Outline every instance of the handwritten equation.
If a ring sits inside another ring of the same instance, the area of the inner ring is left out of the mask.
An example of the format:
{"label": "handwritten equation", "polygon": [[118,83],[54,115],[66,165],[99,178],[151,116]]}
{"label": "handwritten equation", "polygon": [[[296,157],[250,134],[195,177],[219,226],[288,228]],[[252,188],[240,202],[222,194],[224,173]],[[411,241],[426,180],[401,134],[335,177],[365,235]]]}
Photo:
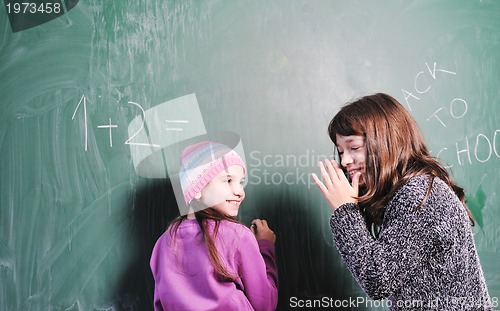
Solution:
{"label": "handwritten equation", "polygon": [[[160,144],[149,142],[139,142],[134,140],[141,132],[145,130],[146,116],[144,108],[139,104],[132,101],[128,101],[128,104],[132,105],[138,108],[142,117],[142,121],[138,129],[133,133],[128,138],[124,143],[125,145],[129,145],[149,147],[161,147]],[[84,128],[84,148],[86,152],[88,149],[88,136],[89,130],[88,126],[87,99],[85,95],[83,95],[80,100],[75,109],[72,116],[72,120],[74,121],[79,111],[83,114]],[[164,120],[165,126],[162,130],[180,132],[184,131],[184,126],[188,124],[190,120],[176,119],[175,120],[168,119]],[[118,125],[113,123],[112,118],[108,117],[108,123],[99,125],[97,127],[98,129],[107,130],[109,137],[109,146],[113,148],[113,130],[118,128]]]}

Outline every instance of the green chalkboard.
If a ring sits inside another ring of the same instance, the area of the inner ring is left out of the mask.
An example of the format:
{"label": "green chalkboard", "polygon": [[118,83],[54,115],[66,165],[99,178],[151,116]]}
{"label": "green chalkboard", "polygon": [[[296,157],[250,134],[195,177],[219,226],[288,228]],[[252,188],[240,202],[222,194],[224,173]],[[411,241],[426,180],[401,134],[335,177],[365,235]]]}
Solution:
{"label": "green chalkboard", "polygon": [[[266,0],[64,1],[37,1],[36,13],[14,12],[15,1],[4,0],[0,12],[0,310],[150,310],[154,286],[148,264],[152,246],[172,218],[179,214],[175,192],[175,179],[168,167],[160,167],[169,161],[156,151],[190,137],[224,131],[236,134],[248,165],[247,198],[241,208],[241,220],[247,224],[255,217],[266,218],[278,236],[277,251],[280,278],[278,310],[293,310],[300,300],[315,299],[336,303],[358,300],[353,310],[386,310],[381,303],[367,300],[349,273],[334,247],[328,223],[329,208],[309,177],[319,160],[332,156],[333,149],[326,132],[327,124],[343,103],[368,93],[387,92],[401,101],[417,120],[433,153],[445,163],[460,185],[466,188],[469,205],[477,223],[473,231],[491,297],[500,297],[499,229],[500,225],[499,171],[500,159],[500,3],[492,0],[343,1],[337,0]],[[46,9],[57,5],[61,11],[49,14]]]}

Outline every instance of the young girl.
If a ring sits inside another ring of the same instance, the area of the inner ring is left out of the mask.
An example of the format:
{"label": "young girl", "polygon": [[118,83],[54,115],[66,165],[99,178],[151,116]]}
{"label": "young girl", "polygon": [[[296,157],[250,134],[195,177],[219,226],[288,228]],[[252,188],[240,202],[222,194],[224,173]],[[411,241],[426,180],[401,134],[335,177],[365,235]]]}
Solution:
{"label": "young girl", "polygon": [[251,230],[235,220],[245,195],[243,184],[246,172],[246,167],[242,159],[236,152],[225,145],[209,141],[205,141],[186,148],[182,154],[180,178],[185,201],[190,207],[190,213],[174,220],[167,230],[158,240],[153,250],[150,264],[155,281],[154,310],[275,310],[277,305],[277,284],[278,280],[274,244],[276,237],[264,220],[257,219],[252,222]]}
{"label": "young girl", "polygon": [[364,97],[343,107],[331,121],[328,129],[330,137],[337,149],[341,167],[334,160],[318,164],[323,182],[313,173],[313,179],[327,200],[333,211],[330,224],[336,246],[351,272],[363,290],[373,299],[388,298],[387,303],[389,310],[491,310],[491,303],[470,227],[472,219],[465,205],[463,189],[456,185],[441,164],[431,157],[415,121],[399,102],[384,93]]}

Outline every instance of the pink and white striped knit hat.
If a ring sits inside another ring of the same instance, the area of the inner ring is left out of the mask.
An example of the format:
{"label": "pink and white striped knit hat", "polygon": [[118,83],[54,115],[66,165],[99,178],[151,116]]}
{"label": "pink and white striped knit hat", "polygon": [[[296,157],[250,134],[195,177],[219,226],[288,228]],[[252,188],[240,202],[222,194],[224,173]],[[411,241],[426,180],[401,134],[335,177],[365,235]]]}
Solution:
{"label": "pink and white striped knit hat", "polygon": [[204,141],[190,146],[184,149],[181,155],[181,161],[179,174],[181,186],[186,204],[188,205],[197,194],[216,176],[224,170],[233,165],[241,165],[246,173],[246,165],[240,156],[234,150],[223,144],[211,141]]}

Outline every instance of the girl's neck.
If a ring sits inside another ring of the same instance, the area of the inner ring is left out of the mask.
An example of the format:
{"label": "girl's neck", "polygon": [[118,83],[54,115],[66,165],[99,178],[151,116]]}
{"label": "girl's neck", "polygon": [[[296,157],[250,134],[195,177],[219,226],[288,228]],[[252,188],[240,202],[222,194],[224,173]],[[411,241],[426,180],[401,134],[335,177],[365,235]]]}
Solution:
{"label": "girl's neck", "polygon": [[194,216],[194,211],[192,207],[189,207],[188,213],[187,215],[187,219],[190,220],[196,219],[195,214]]}

